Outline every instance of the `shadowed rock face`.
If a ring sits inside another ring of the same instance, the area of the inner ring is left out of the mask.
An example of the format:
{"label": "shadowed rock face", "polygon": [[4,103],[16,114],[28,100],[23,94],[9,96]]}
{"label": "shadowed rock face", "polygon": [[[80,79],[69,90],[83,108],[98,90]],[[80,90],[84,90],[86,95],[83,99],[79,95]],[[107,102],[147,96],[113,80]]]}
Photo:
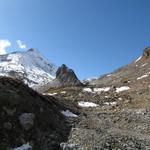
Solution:
{"label": "shadowed rock face", "polygon": [[57,69],[56,74],[56,78],[50,82],[44,85],[40,86],[34,87],[35,90],[41,93],[44,92],[48,91],[51,88],[67,87],[73,87],[80,86],[84,86],[77,77],[73,70],[69,68],[64,64],[62,64],[62,66]]}
{"label": "shadowed rock face", "polygon": [[59,81],[60,85],[65,86],[72,86],[76,85],[78,85],[76,86],[81,85],[81,83],[72,69],[70,69],[64,64],[60,67],[59,67],[56,73],[56,79]]}
{"label": "shadowed rock face", "polygon": [[56,103],[56,99],[52,97],[44,97],[31,89],[20,81],[12,78],[0,77],[0,150],[5,150],[18,147],[29,142],[32,146],[32,150],[59,149],[59,145],[62,141],[66,140],[69,130],[69,126],[64,116],[60,112],[60,108]]}
{"label": "shadowed rock face", "polygon": [[150,46],[149,46],[145,48],[143,54],[144,59],[145,58],[149,58],[150,56]]}

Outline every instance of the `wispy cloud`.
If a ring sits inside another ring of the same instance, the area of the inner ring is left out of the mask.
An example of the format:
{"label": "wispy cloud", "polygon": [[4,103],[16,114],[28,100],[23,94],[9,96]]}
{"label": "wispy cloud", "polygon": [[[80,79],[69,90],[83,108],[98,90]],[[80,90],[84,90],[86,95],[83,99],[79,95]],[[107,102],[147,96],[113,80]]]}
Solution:
{"label": "wispy cloud", "polygon": [[22,49],[26,49],[27,46],[24,44],[23,43],[21,40],[18,40],[16,41],[19,48]]}
{"label": "wispy cloud", "polygon": [[7,53],[6,50],[7,47],[11,46],[11,44],[9,40],[0,40],[0,55],[6,54]]}

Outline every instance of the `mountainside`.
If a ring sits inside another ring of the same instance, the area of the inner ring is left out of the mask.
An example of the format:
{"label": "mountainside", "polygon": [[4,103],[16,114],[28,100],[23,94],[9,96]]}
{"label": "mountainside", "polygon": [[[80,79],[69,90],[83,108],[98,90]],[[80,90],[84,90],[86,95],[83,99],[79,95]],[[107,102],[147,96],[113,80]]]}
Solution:
{"label": "mountainside", "polygon": [[[39,94],[26,86],[21,82],[15,79],[2,77],[0,80],[0,118],[1,124],[0,131],[1,137],[0,149],[13,148],[22,146],[26,150],[32,149],[35,150],[56,150],[60,149],[65,150],[150,150],[150,47],[147,47],[139,58],[127,65],[109,74],[103,76],[99,78],[89,79],[87,80],[85,85],[81,84],[74,72],[64,65],[59,68],[56,73],[56,79],[47,84],[45,89],[40,90],[41,94]],[[52,82],[59,81],[56,85]]]}
{"label": "mountainside", "polygon": [[109,74],[104,75],[99,78],[89,81],[89,85],[104,86],[118,86],[123,84],[125,85],[129,85],[140,88],[142,85],[142,83],[144,87],[148,87],[148,85],[143,83],[147,81],[144,80],[149,80],[150,72],[150,47],[146,47],[148,48],[145,48],[142,55],[134,61],[133,62],[129,64],[124,67],[122,67],[115,71]]}
{"label": "mountainside", "polygon": [[[128,65],[117,70],[111,73],[95,79],[86,81],[86,85],[79,87],[71,87],[51,88],[43,95],[53,95],[57,100],[66,102],[67,104],[71,103],[73,108],[78,111],[73,115],[68,116],[73,120],[73,127],[71,130],[70,135],[67,142],[61,144],[62,150],[75,150],[73,149],[80,150],[119,150],[149,150],[150,148],[150,93],[150,47],[146,47],[148,48],[144,49],[143,55]],[[71,108],[67,110],[71,113]],[[77,117],[74,117],[75,114]]]}
{"label": "mountainside", "polygon": [[15,52],[8,54],[4,55],[0,55],[0,75],[5,76],[10,76],[15,77],[23,81],[31,87],[35,86],[36,85],[42,85],[47,83],[54,79],[56,71],[56,66],[52,63],[50,63],[45,59],[43,57],[36,49],[29,49],[28,51],[24,52]]}

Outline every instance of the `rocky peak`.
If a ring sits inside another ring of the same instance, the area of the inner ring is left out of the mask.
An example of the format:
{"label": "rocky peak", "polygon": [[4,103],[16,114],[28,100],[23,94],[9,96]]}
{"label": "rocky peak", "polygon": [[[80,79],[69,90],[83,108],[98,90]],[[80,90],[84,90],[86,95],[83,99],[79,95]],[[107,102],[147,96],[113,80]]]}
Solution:
{"label": "rocky peak", "polygon": [[37,91],[41,93],[41,92],[45,92],[49,90],[51,88],[57,88],[62,87],[60,88],[66,87],[81,86],[85,85],[84,84],[80,82],[80,81],[77,77],[73,70],[69,68],[64,64],[63,64],[57,69],[56,74],[56,78],[50,82],[44,85],[40,86],[37,87],[36,90]]}
{"label": "rocky peak", "polygon": [[60,75],[64,74],[62,75],[66,74],[68,69],[66,65],[64,64],[62,64],[62,66],[58,68],[58,69],[56,73],[56,78],[59,78],[60,76]]}
{"label": "rocky peak", "polygon": [[58,80],[61,85],[64,86],[70,86],[77,85],[81,85],[81,83],[72,69],[68,68],[65,64],[62,64],[61,67],[59,67],[56,73],[56,80]]}
{"label": "rocky peak", "polygon": [[147,59],[148,58],[150,57],[150,46],[149,46],[145,48],[143,53],[143,57]]}
{"label": "rocky peak", "polygon": [[30,52],[34,52],[38,50],[34,48],[33,48],[31,48],[27,51]]}

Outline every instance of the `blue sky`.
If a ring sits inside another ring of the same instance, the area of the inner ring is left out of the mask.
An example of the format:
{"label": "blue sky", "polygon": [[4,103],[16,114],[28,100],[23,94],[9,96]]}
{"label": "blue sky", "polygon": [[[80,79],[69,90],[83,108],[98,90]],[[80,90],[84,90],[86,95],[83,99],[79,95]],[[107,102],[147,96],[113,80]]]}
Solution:
{"label": "blue sky", "polygon": [[22,50],[17,47],[16,40],[20,40],[24,42],[28,48],[36,48],[47,58],[59,66],[63,63],[74,69],[80,79],[96,76],[113,71],[115,69],[130,62],[141,54],[144,47],[150,45],[150,8],[149,10],[150,0],[0,0],[0,17],[1,21],[0,26],[0,39],[6,39],[10,41],[12,45],[6,50],[9,52],[16,50]]}

